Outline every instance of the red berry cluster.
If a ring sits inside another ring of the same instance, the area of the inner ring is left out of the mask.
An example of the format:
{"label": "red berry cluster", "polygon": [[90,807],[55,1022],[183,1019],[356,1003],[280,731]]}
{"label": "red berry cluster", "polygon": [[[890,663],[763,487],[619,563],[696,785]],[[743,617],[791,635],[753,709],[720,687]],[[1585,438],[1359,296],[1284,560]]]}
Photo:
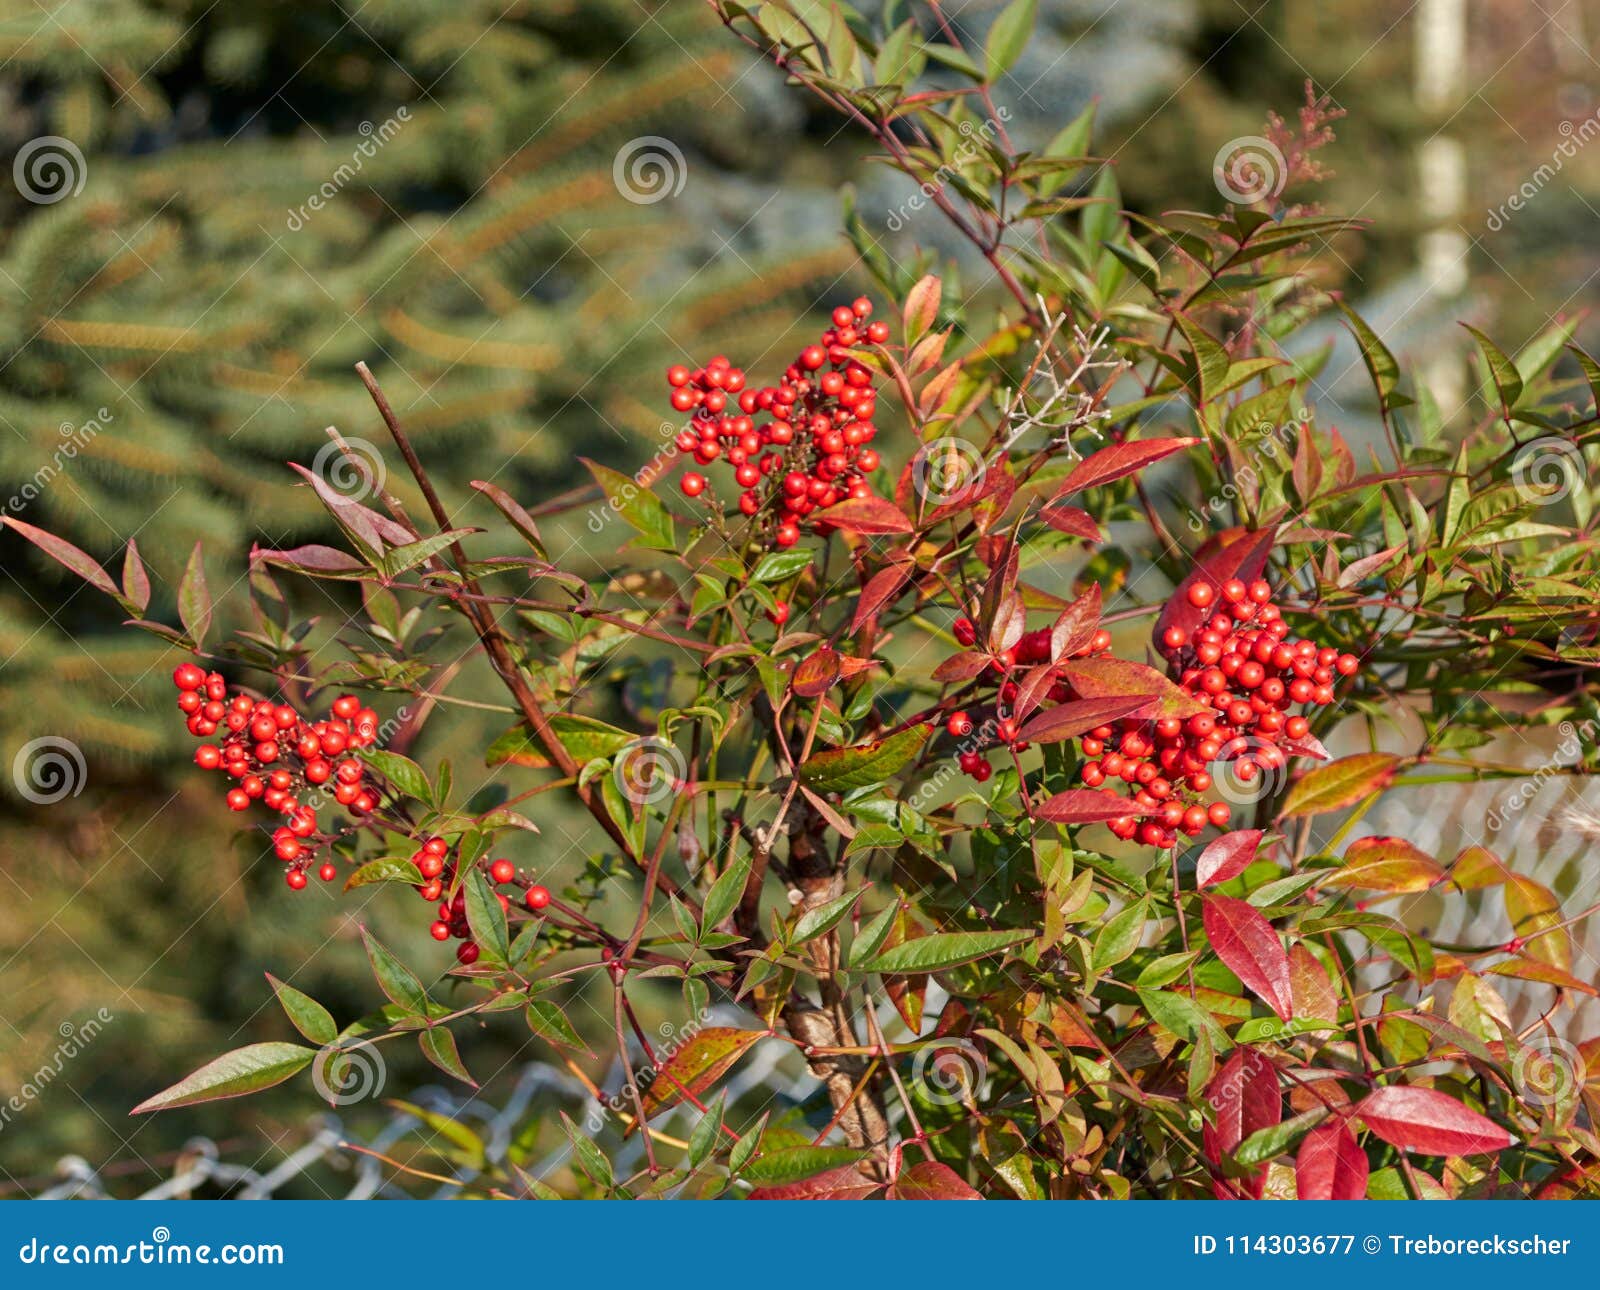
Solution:
{"label": "red berry cluster", "polygon": [[[438,902],[437,917],[429,929],[433,939],[442,942],[453,938],[462,942],[457,948],[456,957],[463,966],[472,965],[481,954],[478,946],[472,939],[466,912],[465,888],[455,884],[457,867],[446,838],[433,836],[426,839],[411,859],[424,879],[417,892],[426,902]],[[500,885],[512,883],[517,877],[516,866],[504,858],[490,861],[486,872],[493,883]],[[523,897],[524,905],[532,912],[542,911],[551,901],[550,892],[544,887],[536,884],[527,887]],[[509,910],[511,901],[503,893],[495,892],[502,910]],[[456,886],[453,895],[442,899],[447,886]]]}
{"label": "red berry cluster", "polygon": [[[1289,712],[1294,705],[1325,705],[1333,702],[1335,678],[1359,671],[1359,660],[1353,655],[1289,637],[1289,627],[1274,604],[1268,582],[1231,579],[1221,585],[1222,604],[1190,638],[1182,628],[1168,627],[1162,638],[1182,689],[1212,710],[1185,718],[1129,719],[1091,730],[1079,743],[1087,760],[1080,772],[1085,785],[1096,788],[1117,778],[1135,789],[1131,799],[1154,815],[1114,819],[1108,826],[1116,836],[1159,847],[1174,846],[1179,832],[1195,837],[1209,824],[1224,827],[1231,816],[1226,802],[1205,805],[1192,799],[1212,788],[1211,766],[1221,760],[1233,778],[1247,785],[1266,772],[1282,769],[1311,730],[1307,717]],[[1210,609],[1219,593],[1212,583],[1198,580],[1187,589],[1187,601],[1197,609]]]}
{"label": "red berry cluster", "polygon": [[[745,372],[720,355],[696,371],[680,365],[667,370],[673,409],[690,415],[689,425],[677,435],[677,446],[703,467],[721,458],[734,468],[741,514],[758,519],[767,542],[780,549],[792,546],[799,540],[806,515],[846,499],[870,495],[869,474],[878,467],[878,452],[867,446],[877,434],[872,419],[877,405],[872,372],[850,354],[861,341],[882,344],[890,337],[887,324],[867,321],[873,306],[864,296],[832,310],[832,326],[796,357],[779,385],[747,389]],[[710,485],[705,475],[693,470],[680,477],[680,490],[691,499],[701,496]]]}
{"label": "red berry cluster", "polygon": [[[983,750],[991,741],[1020,753],[1030,745],[1016,740],[1020,725],[1011,712],[1018,693],[1018,683],[1007,675],[1018,667],[1051,662],[1051,633],[1047,628],[1023,634],[1015,645],[1003,650],[992,664],[1003,676],[997,694],[996,716],[991,726],[977,728],[967,711],[955,711],[946,718],[945,731],[964,744],[956,757],[961,770],[980,783],[988,781],[994,771]],[[1098,628],[1086,645],[1066,657],[1084,658],[1107,654],[1111,645],[1110,633]],[[960,644],[971,647],[977,640],[977,628],[969,618],[959,617],[952,625],[952,633]],[[1069,688],[1060,680],[1050,687],[1047,698],[1060,703],[1071,697]]]}
{"label": "red berry cluster", "polygon": [[[255,799],[288,818],[273,834],[274,851],[287,864],[286,883],[295,891],[307,886],[306,872],[316,854],[317,808],[300,796],[331,782],[334,799],[359,816],[375,810],[380,800],[362,762],[344,754],[373,744],[380,729],[377,714],[350,694],[335,699],[328,720],[308,723],[293,707],[239,692],[230,697],[224,678],[186,662],[173,672],[180,710],[187,714],[189,732],[204,739],[226,730],[222,743],[203,743],[193,758],[202,769],[223,771],[237,783],[227,794],[227,804],[235,811],[245,811]],[[319,878],[332,882],[338,871],[326,861],[318,869]]]}

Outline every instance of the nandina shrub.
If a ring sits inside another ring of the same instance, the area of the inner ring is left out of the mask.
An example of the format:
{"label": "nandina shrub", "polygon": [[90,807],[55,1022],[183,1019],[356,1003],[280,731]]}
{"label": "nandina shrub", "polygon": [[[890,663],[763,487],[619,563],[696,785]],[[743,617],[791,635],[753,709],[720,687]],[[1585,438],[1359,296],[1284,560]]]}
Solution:
{"label": "nandina shrub", "polygon": [[[683,418],[671,480],[589,464],[606,509],[631,536],[624,572],[584,577],[549,551],[527,501],[488,481],[447,507],[375,380],[361,369],[422,509],[370,480],[355,498],[304,468],[344,543],[251,552],[250,630],[207,650],[212,607],[197,554],[177,594],[180,627],[147,620],[151,583],[130,541],[119,585],[91,555],[14,519],[11,526],[187,652],[174,684],[197,754],[293,888],[384,884],[415,913],[416,936],[392,948],[363,931],[382,1006],[345,1024],[292,985],[271,982],[300,1041],[258,1042],[220,1057],[137,1107],[150,1112],[251,1092],[310,1069],[319,1090],[337,1089],[356,1048],[411,1043],[453,1079],[471,1082],[473,1024],[515,1009],[544,1046],[623,1064],[611,1139],[567,1123],[576,1167],[542,1180],[524,1171],[537,1130],[485,1167],[491,1194],[1010,1197],[1571,1196],[1594,1191],[1596,1091],[1580,1005],[1593,996],[1556,895],[1478,844],[1445,858],[1361,827],[1376,802],[1455,780],[1527,780],[1536,771],[1473,756],[1496,733],[1594,722],[1596,555],[1588,468],[1600,371],[1561,321],[1510,357],[1479,336],[1483,398],[1449,422],[1358,316],[1314,284],[1317,248],[1358,229],[1277,195],[1314,175],[1330,113],[1311,98],[1296,128],[1268,127],[1286,171],[1250,205],[1153,219],[1120,215],[1113,173],[1089,161],[1087,118],[1034,154],[1011,145],[987,91],[1025,42],[1030,5],[1009,7],[976,63],[948,29],[874,31],[853,16],[814,33],[796,8],[723,6],[730,29],[873,139],[992,266],[994,288],[968,299],[887,259],[850,215],[877,292],[836,306],[814,344],[771,373],[722,355],[637,378]],[[1381,441],[1365,464],[1314,408],[1308,386],[1327,355],[1292,345],[1308,319],[1342,308],[1371,378]],[[462,719],[463,640],[519,717],[484,753],[499,797],[406,755],[434,724]],[[557,795],[587,811],[595,845],[633,873],[630,910],[602,901],[594,874],[558,883],[547,842],[519,844]],[[724,1098],[724,1079],[760,1044],[790,1047],[815,1078],[805,1120],[781,1125]],[[359,588],[363,637],[312,652],[280,579]],[[649,729],[618,715],[600,681],[620,648],[670,674]],[[639,1021],[639,1002],[676,982],[692,1015],[714,999],[743,1008],[744,1025],[694,1026],[671,1048]],[[1480,906],[1481,944],[1436,943],[1408,908],[1419,893]],[[610,1000],[609,1054],[588,1052],[562,1006],[588,984]],[[929,56],[971,84],[954,94],[911,91]],[[620,1177],[606,1146],[642,1130],[642,1166]],[[1536,773],[1588,774],[1589,742],[1574,759]],[[652,1123],[690,1107],[686,1137]]]}

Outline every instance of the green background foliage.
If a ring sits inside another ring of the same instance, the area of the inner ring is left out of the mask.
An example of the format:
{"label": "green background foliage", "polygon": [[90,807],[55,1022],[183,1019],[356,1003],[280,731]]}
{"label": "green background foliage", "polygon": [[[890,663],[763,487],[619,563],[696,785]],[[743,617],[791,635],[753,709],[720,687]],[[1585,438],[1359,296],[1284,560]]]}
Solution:
{"label": "green background foliage", "polygon": [[[151,614],[170,618],[184,558],[204,538],[216,598],[241,578],[250,544],[284,547],[329,536],[321,507],[284,469],[319,452],[325,426],[377,443],[382,431],[350,367],[365,359],[379,375],[455,509],[485,473],[528,500],[587,485],[579,453],[631,471],[662,446],[661,368],[724,349],[759,371],[806,328],[805,309],[865,287],[855,248],[840,234],[838,184],[848,178],[867,239],[912,278],[919,242],[957,252],[920,217],[893,228],[914,189],[859,165],[866,143],[786,90],[696,4],[598,0],[513,5],[415,0],[233,6],[169,3],[6,5],[0,27],[5,156],[44,134],[69,138],[84,156],[82,190],[47,205],[0,184],[0,499],[37,489],[18,514],[108,558],[135,535],[157,583]],[[44,733],[71,739],[87,757],[88,782],[70,808],[32,805],[0,774],[0,1095],[54,1061],[63,1023],[107,1008],[115,1016],[42,1097],[0,1130],[0,1188],[26,1193],[65,1151],[124,1165],[131,1186],[197,1131],[270,1159],[305,1139],[304,1099],[297,1094],[129,1122],[129,1105],[221,1048],[282,1035],[261,974],[316,960],[303,985],[345,1017],[361,1012],[370,985],[354,917],[326,895],[292,899],[250,842],[227,845],[228,813],[191,771],[167,676],[178,654],[121,628],[106,606],[9,532],[0,537],[0,755]],[[1579,155],[1501,232],[1483,219],[1552,155],[1582,79],[1569,33],[1531,32],[1517,5],[1485,5],[1473,30],[1472,95],[1445,109],[1416,106],[1412,34],[1387,5],[1271,6],[1252,16],[1228,0],[1191,4],[1041,5],[1040,32],[1002,87],[1018,136],[1039,145],[1096,100],[1099,138],[1132,211],[1217,207],[1209,161],[1226,139],[1258,133],[1267,110],[1293,115],[1307,77],[1347,110],[1319,201],[1375,222],[1371,236],[1337,238],[1322,262],[1354,300],[1394,301],[1392,342],[1468,375],[1469,338],[1442,326],[1447,313],[1495,321],[1512,351],[1594,270],[1593,210],[1600,153]],[[647,204],[625,199],[612,168],[633,139],[667,137],[687,159],[682,190]],[[1472,141],[1466,205],[1445,217],[1430,208],[1418,150],[1437,136]],[[1434,227],[1464,229],[1466,280],[1445,306],[1418,291],[1418,239]],[[547,533],[553,550],[605,570],[619,543],[579,512]],[[465,714],[424,751],[466,760],[507,720]],[[617,674],[617,707],[649,711],[649,677]],[[361,916],[401,942],[416,930],[380,898]],[[999,6],[973,2],[954,21],[980,38]],[[357,605],[336,595],[317,605],[328,637]],[[523,858],[567,850],[557,815]],[[519,1060],[509,1042],[482,1069]]]}

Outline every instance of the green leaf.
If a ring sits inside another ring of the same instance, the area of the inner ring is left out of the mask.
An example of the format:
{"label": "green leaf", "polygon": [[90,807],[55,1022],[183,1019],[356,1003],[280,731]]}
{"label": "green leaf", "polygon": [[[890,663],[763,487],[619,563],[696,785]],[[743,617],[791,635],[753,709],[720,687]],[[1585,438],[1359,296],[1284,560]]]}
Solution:
{"label": "green leaf", "polygon": [[41,529],[8,516],[0,516],[0,522],[8,524],[50,557],[107,595],[118,597],[117,586],[99,563],[76,546]]}
{"label": "green leaf", "polygon": [[1335,301],[1345,316],[1355,335],[1364,360],[1379,396],[1380,407],[1387,411],[1401,405],[1396,393],[1400,377],[1400,368],[1393,355],[1367,323],[1339,297]]}
{"label": "green leaf", "polygon": [[1106,922],[1095,939],[1092,960],[1095,972],[1101,972],[1128,958],[1138,946],[1148,915],[1148,907],[1142,899],[1130,905]]}
{"label": "green leaf", "polygon": [[365,863],[349,875],[342,889],[349,891],[362,886],[388,882],[402,882],[414,886],[422,885],[423,880],[417,866],[408,859],[399,857],[381,857]]}
{"label": "green leaf", "polygon": [[1327,1107],[1315,1107],[1274,1125],[1268,1126],[1249,1135],[1233,1152],[1234,1157],[1240,1164],[1254,1166],[1284,1154],[1307,1132],[1328,1115]]}
{"label": "green leaf", "polygon": [[864,890],[857,890],[840,896],[804,913],[797,922],[791,934],[790,944],[798,945],[830,931],[847,915],[863,894]]}
{"label": "green leaf", "polygon": [[723,874],[715,881],[707,894],[702,907],[701,927],[704,932],[709,932],[718,926],[738,907],[748,881],[753,861],[753,853],[747,849],[731,862]]}
{"label": "green leaf", "polygon": [[205,577],[201,542],[196,542],[179,587],[177,598],[180,620],[196,649],[200,647],[209,629],[212,615],[212,603]]}
{"label": "green leaf", "polygon": [[876,954],[887,939],[893,927],[895,918],[900,911],[899,901],[892,901],[887,906],[863,926],[850,946],[846,959],[846,965],[853,967]]}
{"label": "green leaf", "polygon": [[579,1164],[583,1170],[596,1184],[609,1191],[614,1185],[614,1174],[608,1159],[586,1134],[581,1131],[564,1111],[560,1115],[562,1124]]}
{"label": "green leaf", "polygon": [[397,546],[385,552],[379,561],[382,572],[389,578],[393,578],[422,563],[461,538],[475,531],[470,529],[451,530],[422,539],[418,541]]}
{"label": "green leaf", "polygon": [[420,980],[364,927],[361,931],[368,957],[378,983],[386,996],[407,1013],[413,1015],[425,1015],[428,1005],[426,992]]}
{"label": "green leaf", "polygon": [[725,1093],[721,1092],[702,1115],[690,1133],[688,1149],[688,1161],[690,1169],[697,1169],[711,1156],[721,1137],[724,1112]]}
{"label": "green leaf", "polygon": [[811,550],[792,549],[785,551],[771,551],[761,558],[751,576],[752,581],[760,583],[780,582],[796,575],[811,565],[815,554]]}
{"label": "green leaf", "polygon": [[400,754],[376,749],[362,749],[358,755],[387,779],[405,797],[422,802],[432,802],[432,790],[427,775],[419,765]]}
{"label": "green leaf", "polygon": [[400,1099],[387,1099],[385,1105],[415,1118],[433,1134],[459,1151],[463,1160],[477,1168],[482,1169],[488,1149],[482,1139],[463,1123],[444,1114]]}
{"label": "green leaf", "polygon": [[304,1037],[320,1047],[332,1043],[339,1033],[333,1018],[326,1008],[308,995],[267,973],[267,978],[290,1021]]}
{"label": "green leaf", "polygon": [[508,961],[509,941],[505,914],[493,890],[481,872],[474,870],[467,875],[465,886],[465,909],[470,930],[484,957],[496,964],[504,964]]}
{"label": "green leaf", "polygon": [[928,728],[920,724],[871,744],[828,750],[815,754],[799,767],[800,778],[815,790],[843,792],[880,783],[910,762],[918,753],[929,736]]}
{"label": "green leaf", "polygon": [[534,1034],[554,1044],[586,1052],[587,1047],[573,1028],[562,1010],[554,1003],[545,999],[529,999],[525,1011],[525,1018],[530,1029]]}
{"label": "green leaf", "polygon": [[764,1186],[770,1186],[798,1181],[835,1168],[855,1163],[866,1156],[866,1152],[839,1146],[798,1146],[763,1153],[744,1167],[741,1176],[747,1181]]}
{"label": "green leaf", "polygon": [[474,1088],[478,1087],[462,1063],[454,1036],[445,1026],[436,1026],[419,1032],[419,1044],[424,1055],[433,1065]]}
{"label": "green leaf", "polygon": [[147,572],[139,555],[135,540],[130,536],[126,546],[122,577],[122,602],[133,613],[142,614],[146,611],[151,595],[151,586]]}
{"label": "green leaf", "polygon": [[1508,412],[1514,408],[1523,391],[1523,380],[1513,361],[1479,330],[1463,323],[1463,327],[1474,337],[1504,411]]}
{"label": "green leaf", "polygon": [[677,549],[673,517],[651,490],[632,478],[585,458],[579,457],[605,494],[605,502],[640,534],[640,544],[652,549],[670,552]]}
{"label": "green leaf", "polygon": [[317,1050],[286,1042],[268,1042],[244,1046],[216,1058],[173,1085],[134,1107],[131,1115],[245,1095],[279,1084],[307,1066],[317,1056]]}
{"label": "green leaf", "polygon": [[858,964],[861,969],[887,975],[916,974],[937,971],[983,958],[1033,939],[1031,930],[940,933],[904,942]]}
{"label": "green leaf", "polygon": [[[555,714],[550,717],[550,727],[572,758],[581,765],[597,759],[611,757],[640,737],[592,718],[571,714]],[[548,767],[552,764],[526,724],[519,724],[506,731],[492,742],[485,755],[486,765],[512,764],[535,768]]]}
{"label": "green leaf", "polygon": [[1033,32],[1037,10],[1037,0],[1012,0],[991,25],[985,43],[985,78],[992,83],[1000,79],[1019,59]]}

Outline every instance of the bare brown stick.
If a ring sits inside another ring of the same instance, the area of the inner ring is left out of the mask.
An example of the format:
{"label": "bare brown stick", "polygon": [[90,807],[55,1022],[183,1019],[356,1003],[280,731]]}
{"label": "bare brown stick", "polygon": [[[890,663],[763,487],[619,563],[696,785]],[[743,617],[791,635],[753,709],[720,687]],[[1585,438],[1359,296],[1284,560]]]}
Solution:
{"label": "bare brown stick", "polygon": [[[485,607],[469,601],[460,601],[461,609],[478,636],[487,657],[509,691],[543,751],[565,776],[576,780],[581,768],[555,733],[544,710],[521,673],[496,619]],[[442,533],[451,530],[450,518],[398,418],[366,364],[360,361],[355,367]],[[586,784],[574,783],[574,794],[623,853],[638,868],[646,866],[622,828],[611,817],[600,797]],[[482,597],[481,586],[466,571],[469,563],[459,541],[451,542],[449,550],[468,592],[474,597]],[[700,905],[664,875],[658,885],[697,911]]]}

